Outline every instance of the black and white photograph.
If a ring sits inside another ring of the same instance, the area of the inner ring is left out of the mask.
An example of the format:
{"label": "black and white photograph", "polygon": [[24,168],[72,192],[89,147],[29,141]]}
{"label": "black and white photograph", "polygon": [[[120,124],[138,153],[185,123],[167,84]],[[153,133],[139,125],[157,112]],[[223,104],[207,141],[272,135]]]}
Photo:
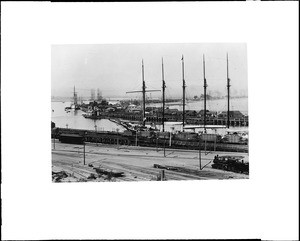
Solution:
{"label": "black and white photograph", "polygon": [[299,1],[293,1],[102,2],[17,2],[1,1],[1,240],[266,240],[299,240]]}
{"label": "black and white photograph", "polygon": [[249,179],[248,126],[247,56],[246,43],[221,43],[199,44],[126,44],[104,45],[53,45],[51,51],[51,98],[52,114],[51,118],[52,136],[52,182],[125,181],[156,181],[224,179]]}

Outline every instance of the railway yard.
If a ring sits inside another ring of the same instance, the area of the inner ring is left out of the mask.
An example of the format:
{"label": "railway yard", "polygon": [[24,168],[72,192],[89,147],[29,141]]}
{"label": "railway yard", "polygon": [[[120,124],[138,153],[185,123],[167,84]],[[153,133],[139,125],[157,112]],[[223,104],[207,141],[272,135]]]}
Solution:
{"label": "railway yard", "polygon": [[248,179],[249,175],[247,174],[215,169],[211,167],[213,160],[216,155],[221,155],[242,156],[245,162],[248,163],[248,153],[207,152],[201,151],[201,169],[200,171],[199,151],[193,150],[166,149],[151,147],[129,146],[119,146],[110,144],[92,143],[86,143],[85,147],[79,144],[69,144],[56,141],[55,146],[52,150],[52,182],[107,182],[130,181],[157,181],[188,180],[228,179]]}

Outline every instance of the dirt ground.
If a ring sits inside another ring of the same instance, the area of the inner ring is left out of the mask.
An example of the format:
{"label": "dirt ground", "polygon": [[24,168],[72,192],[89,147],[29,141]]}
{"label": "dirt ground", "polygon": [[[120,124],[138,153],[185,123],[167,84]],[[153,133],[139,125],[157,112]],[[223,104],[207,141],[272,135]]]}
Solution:
{"label": "dirt ground", "polygon": [[[100,181],[154,181],[161,180],[161,169],[152,167],[155,164],[181,167],[185,169],[191,170],[191,172],[185,172],[170,170],[165,170],[165,176],[164,180],[195,180],[218,179],[248,179],[249,175],[214,169],[210,166],[215,155],[222,155],[243,156],[245,161],[248,162],[249,158],[247,153],[206,152],[201,151],[201,164],[202,170],[200,170],[199,151],[191,150],[165,149],[165,157],[164,150],[155,148],[134,146],[122,146],[102,144],[88,143],[85,146],[85,166],[84,164],[83,145],[66,144],[55,141],[55,148],[52,143],[52,178],[53,182]],[[116,172],[123,172],[123,176],[119,177],[97,173],[94,168],[99,168]]]}

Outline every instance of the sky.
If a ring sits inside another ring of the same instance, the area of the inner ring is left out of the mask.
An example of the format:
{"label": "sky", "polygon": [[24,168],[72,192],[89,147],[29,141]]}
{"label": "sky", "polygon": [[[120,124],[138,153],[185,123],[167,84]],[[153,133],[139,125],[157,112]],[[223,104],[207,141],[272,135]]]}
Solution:
{"label": "sky", "polygon": [[[162,83],[162,57],[164,62],[164,73],[166,84],[166,98],[180,98],[182,95],[182,66],[181,57],[184,56],[184,67],[186,86],[186,94],[188,98],[203,94],[203,54],[205,57],[205,65],[207,84],[207,94],[226,96],[227,75],[226,77],[226,53],[228,53],[229,63],[229,76],[231,80],[231,95],[247,95],[247,47],[245,43],[197,43],[173,44],[124,44],[52,45],[51,52],[51,82],[52,96],[72,97],[74,85],[79,96],[86,97],[90,97],[91,93],[91,89],[100,89],[104,97],[121,97],[136,98],[142,94],[137,93],[133,94],[126,94],[126,91],[141,90],[142,86],[142,59],[144,62],[144,72],[146,87],[148,89],[161,89]],[[161,92],[149,92],[147,97],[157,98],[161,96]]]}

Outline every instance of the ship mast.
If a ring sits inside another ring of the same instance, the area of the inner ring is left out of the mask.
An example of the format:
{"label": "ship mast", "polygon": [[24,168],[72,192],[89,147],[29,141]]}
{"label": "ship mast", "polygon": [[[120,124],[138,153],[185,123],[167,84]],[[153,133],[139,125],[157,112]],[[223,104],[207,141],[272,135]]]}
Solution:
{"label": "ship mast", "polygon": [[145,126],[146,119],[145,110],[145,104],[146,96],[146,92],[154,92],[159,91],[161,90],[148,90],[146,91],[146,87],[144,77],[144,64],[142,59],[142,91],[129,91],[125,93],[131,93],[142,92],[143,94],[142,115],[142,125]]}
{"label": "ship mast", "polygon": [[182,123],[184,129],[185,123],[185,90],[186,86],[184,76],[184,58],[182,54],[182,73],[183,87],[182,85],[183,91],[183,108]]}
{"label": "ship mast", "polygon": [[164,70],[163,57],[162,60],[162,98],[163,102],[162,113],[162,129],[164,133],[165,127],[165,89],[166,87],[164,77]]}
{"label": "ship mast", "polygon": [[75,84],[74,86],[74,90],[73,97],[74,104],[76,107],[77,103],[77,96],[75,90]]}
{"label": "ship mast", "polygon": [[228,52],[227,54],[227,91],[228,103],[227,118],[227,128],[229,128],[230,124],[230,119],[229,115],[230,111],[230,81],[229,74],[228,59]]}
{"label": "ship mast", "polygon": [[205,73],[205,57],[203,54],[203,68],[204,84],[204,130],[207,130],[205,129],[206,127],[206,91],[207,85]]}
{"label": "ship mast", "polygon": [[145,114],[145,103],[146,89],[144,77],[144,64],[142,59],[142,81],[143,81],[142,85],[143,101],[143,105],[142,120],[142,125],[145,126],[146,117]]}

